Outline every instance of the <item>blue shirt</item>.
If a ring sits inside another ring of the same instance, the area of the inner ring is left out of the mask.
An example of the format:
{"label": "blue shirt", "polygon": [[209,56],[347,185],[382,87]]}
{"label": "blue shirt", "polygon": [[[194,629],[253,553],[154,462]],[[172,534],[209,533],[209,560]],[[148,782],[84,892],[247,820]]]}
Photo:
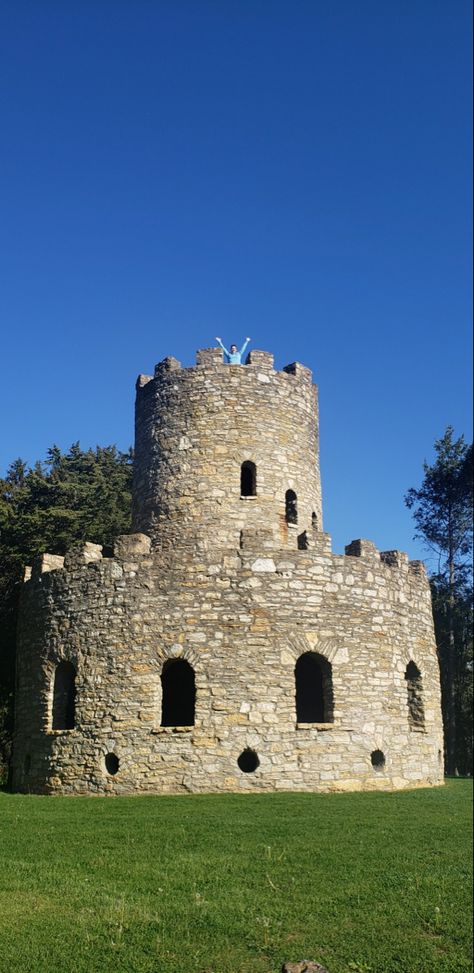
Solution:
{"label": "blue shirt", "polygon": [[232,352],[226,349],[222,342],[217,338],[219,344],[222,349],[224,353],[224,362],[228,364],[236,364],[240,365],[242,357],[249,342],[249,339],[246,339],[240,351]]}

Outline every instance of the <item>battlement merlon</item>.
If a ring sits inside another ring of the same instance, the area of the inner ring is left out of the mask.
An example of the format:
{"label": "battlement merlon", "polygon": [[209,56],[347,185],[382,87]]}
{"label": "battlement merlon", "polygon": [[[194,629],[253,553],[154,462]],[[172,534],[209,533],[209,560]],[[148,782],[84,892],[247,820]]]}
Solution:
{"label": "battlement merlon", "polygon": [[254,349],[247,354],[245,362],[240,365],[229,365],[224,362],[222,350],[218,347],[202,348],[196,352],[196,365],[183,368],[182,363],[172,356],[168,356],[155,365],[154,376],[146,374],[139,374],[136,384],[137,393],[155,378],[159,378],[180,370],[188,372],[195,369],[208,368],[221,368],[230,369],[233,373],[242,368],[244,372],[255,369],[264,373],[273,372],[280,375],[287,375],[306,382],[312,383],[312,373],[310,369],[297,361],[284,366],[281,371],[274,368],[274,355],[270,352]]}
{"label": "battlement merlon", "polygon": [[146,385],[153,380],[153,376],[143,374],[139,374],[136,383],[136,390],[138,391]]}
{"label": "battlement merlon", "polygon": [[345,547],[345,556],[354,558],[356,557],[372,563],[375,565],[380,562],[391,569],[398,569],[401,574],[421,579],[425,586],[429,584],[425,565],[423,561],[417,560],[410,561],[408,555],[404,552],[397,550],[392,550],[380,552],[371,541],[364,539],[356,539]]}

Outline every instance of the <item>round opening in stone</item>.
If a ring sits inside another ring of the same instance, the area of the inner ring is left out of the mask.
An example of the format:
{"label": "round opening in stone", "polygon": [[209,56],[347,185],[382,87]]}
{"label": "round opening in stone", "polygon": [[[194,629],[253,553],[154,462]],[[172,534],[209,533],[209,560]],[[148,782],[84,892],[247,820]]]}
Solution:
{"label": "round opening in stone", "polygon": [[119,767],[119,759],[115,753],[107,753],[105,757],[105,764],[107,772],[111,775],[117,774]]}
{"label": "round opening in stone", "polygon": [[247,748],[239,755],[237,762],[241,771],[245,773],[253,773],[258,767],[260,762],[256,752],[254,750]]}
{"label": "round opening in stone", "polygon": [[371,762],[373,767],[376,771],[380,771],[384,769],[385,765],[385,756],[382,751],[377,749],[371,753]]}

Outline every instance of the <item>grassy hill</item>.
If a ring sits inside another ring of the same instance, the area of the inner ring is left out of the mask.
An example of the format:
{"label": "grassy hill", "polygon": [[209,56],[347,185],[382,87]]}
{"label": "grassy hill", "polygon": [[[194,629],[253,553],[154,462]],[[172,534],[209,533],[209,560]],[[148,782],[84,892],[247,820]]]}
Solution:
{"label": "grassy hill", "polygon": [[333,973],[471,973],[470,938],[470,841],[471,783],[451,780],[444,788],[391,794],[139,797],[114,799],[94,798],[25,797],[0,793],[0,973],[228,973],[278,973],[284,960],[317,959]]}

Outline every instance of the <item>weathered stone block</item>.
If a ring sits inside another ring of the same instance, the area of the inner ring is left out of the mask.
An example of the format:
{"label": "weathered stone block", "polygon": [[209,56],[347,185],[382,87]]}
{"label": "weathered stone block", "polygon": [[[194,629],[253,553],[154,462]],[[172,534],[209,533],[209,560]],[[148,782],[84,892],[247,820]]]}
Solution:
{"label": "weathered stone block", "polygon": [[67,571],[81,566],[82,565],[102,560],[102,546],[89,542],[85,543],[73,546],[66,554],[64,558],[64,566]]}
{"label": "weathered stone block", "polygon": [[146,375],[144,374],[140,374],[137,379],[136,384],[136,388],[137,390],[142,388],[146,385],[153,380],[153,376]]}
{"label": "weathered stone block", "polygon": [[409,573],[415,576],[426,579],[427,575],[426,567],[423,561],[417,560],[413,560],[409,562]]}
{"label": "weathered stone block", "polygon": [[172,356],[169,356],[164,359],[155,365],[155,377],[160,377],[170,372],[176,371],[181,369],[181,362]]}
{"label": "weathered stone block", "polygon": [[196,353],[196,364],[199,366],[204,366],[223,365],[223,351],[218,347],[213,347],[211,348],[199,349]]}
{"label": "weathered stone block", "polygon": [[274,358],[273,354],[263,351],[256,350],[254,349],[249,352],[246,359],[246,365],[250,365],[257,366],[263,370],[272,370],[274,367]]}
{"label": "weathered stone block", "polygon": [[136,556],[150,554],[151,540],[147,535],[140,533],[119,535],[114,542],[114,556],[122,560],[132,558]]}
{"label": "weathered stone block", "polygon": [[307,381],[311,381],[312,375],[310,369],[298,362],[295,362],[284,366],[283,371],[285,373]]}
{"label": "weathered stone block", "polygon": [[56,555],[45,553],[34,559],[30,577],[36,578],[43,574],[63,568],[65,558],[59,555]]}
{"label": "weathered stone block", "polygon": [[394,567],[399,569],[408,570],[409,559],[407,554],[398,550],[380,552],[380,558],[383,563],[390,567]]}
{"label": "weathered stone block", "polygon": [[380,555],[375,545],[370,541],[362,539],[355,539],[350,544],[345,547],[345,554],[349,557],[358,557],[375,560],[379,559]]}

